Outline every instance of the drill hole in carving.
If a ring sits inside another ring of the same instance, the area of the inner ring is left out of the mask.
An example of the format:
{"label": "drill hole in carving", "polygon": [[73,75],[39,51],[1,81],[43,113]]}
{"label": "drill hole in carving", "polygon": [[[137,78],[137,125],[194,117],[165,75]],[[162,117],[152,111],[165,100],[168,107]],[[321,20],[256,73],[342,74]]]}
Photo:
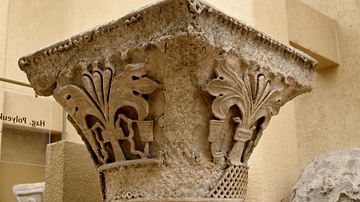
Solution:
{"label": "drill hole in carving", "polygon": [[136,91],[132,91],[133,94],[135,95],[139,95],[140,93]]}

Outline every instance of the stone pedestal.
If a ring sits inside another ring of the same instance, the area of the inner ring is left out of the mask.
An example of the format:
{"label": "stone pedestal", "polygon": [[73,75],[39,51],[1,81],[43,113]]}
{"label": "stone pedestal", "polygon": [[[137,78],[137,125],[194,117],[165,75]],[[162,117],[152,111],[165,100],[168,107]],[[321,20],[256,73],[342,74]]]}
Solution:
{"label": "stone pedestal", "polygon": [[98,175],[96,169],[84,144],[65,141],[60,141],[48,145],[46,155],[47,162],[45,172],[45,181],[46,185],[44,195],[44,201],[47,202],[83,202],[98,202],[103,200],[101,195]]}
{"label": "stone pedestal", "polygon": [[40,50],[19,60],[19,66],[28,76],[30,82],[38,95],[53,95],[69,114],[69,119],[77,129],[87,146],[97,167],[100,176],[104,201],[242,201],[245,197],[248,172],[247,162],[272,116],[277,114],[281,106],[296,96],[310,90],[311,78],[316,62],[309,57],[255,29],[225,15],[205,3],[195,0],[165,0],[132,13],[126,16]]}

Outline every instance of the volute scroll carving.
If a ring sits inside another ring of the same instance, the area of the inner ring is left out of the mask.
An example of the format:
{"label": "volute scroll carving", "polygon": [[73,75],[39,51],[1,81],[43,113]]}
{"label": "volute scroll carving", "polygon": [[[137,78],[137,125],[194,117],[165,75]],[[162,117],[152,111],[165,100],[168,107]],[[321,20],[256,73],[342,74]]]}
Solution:
{"label": "volute scroll carving", "polygon": [[102,165],[114,162],[137,159],[147,159],[149,155],[149,145],[153,140],[153,120],[145,120],[149,112],[149,106],[147,101],[142,95],[150,94],[158,88],[159,84],[146,76],[143,63],[129,64],[125,66],[122,73],[115,75],[115,67],[110,63],[103,64],[104,69],[100,68],[99,62],[94,62],[90,65],[92,70],[91,72],[85,64],[82,68],[82,86],[77,86],[72,84],[59,87],[55,90],[54,96],[58,102],[64,106],[64,108],[76,125],[80,128],[93,152],[97,159],[98,164]]}

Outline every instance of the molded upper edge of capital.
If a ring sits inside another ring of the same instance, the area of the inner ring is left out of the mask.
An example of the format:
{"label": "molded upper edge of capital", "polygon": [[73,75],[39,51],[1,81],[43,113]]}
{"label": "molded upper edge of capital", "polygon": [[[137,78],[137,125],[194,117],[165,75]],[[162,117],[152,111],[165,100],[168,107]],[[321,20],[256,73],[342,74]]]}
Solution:
{"label": "molded upper edge of capital", "polygon": [[[199,36],[207,39],[209,45],[222,48],[228,50],[241,46],[242,42],[233,42],[234,37],[242,38],[238,41],[245,40],[251,41],[254,50],[261,47],[281,57],[285,60],[291,60],[291,63],[299,67],[304,68],[303,72],[312,72],[318,62],[304,53],[269,36],[262,32],[219,11],[212,6],[200,0],[163,0],[133,12],[119,19],[108,22],[59,42],[41,49],[35,52],[20,58],[18,62],[20,69],[26,73],[33,87],[35,82],[39,82],[38,79],[31,79],[35,75],[40,74],[44,71],[54,73],[45,81],[40,81],[42,83],[35,86],[35,91],[40,95],[51,95],[53,90],[56,86],[56,81],[57,75],[70,59],[75,56],[77,52],[100,43],[111,35],[119,39],[116,43],[128,41],[127,46],[139,46],[140,42],[147,43],[151,40],[161,43],[162,40],[184,36],[184,32],[190,37]],[[216,20],[216,26],[209,26],[205,23],[211,19]],[[310,82],[306,81],[304,85],[310,85]],[[250,55],[252,50],[247,50]]]}

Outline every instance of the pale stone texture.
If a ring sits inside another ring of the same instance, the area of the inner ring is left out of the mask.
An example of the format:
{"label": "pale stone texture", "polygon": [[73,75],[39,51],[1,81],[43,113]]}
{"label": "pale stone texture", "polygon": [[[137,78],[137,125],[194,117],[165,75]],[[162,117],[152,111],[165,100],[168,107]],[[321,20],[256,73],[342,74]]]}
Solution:
{"label": "pale stone texture", "polygon": [[[251,182],[258,182],[252,191],[249,185],[249,199],[255,202],[262,201],[281,201],[282,197],[288,193],[298,176],[300,171],[297,164],[297,140],[299,144],[299,155],[302,167],[311,159],[318,155],[343,148],[358,146],[359,138],[359,113],[358,109],[359,91],[359,83],[356,78],[360,76],[358,70],[359,62],[358,35],[359,31],[358,26],[359,22],[357,0],[334,1],[324,0],[302,0],[312,7],[339,22],[342,40],[340,53],[343,61],[338,69],[316,72],[315,87],[311,96],[305,96],[300,105],[297,100],[295,104],[296,112],[296,118],[292,116],[294,107],[292,102],[285,105],[280,111],[279,115],[273,118],[250,161],[254,162],[249,175]],[[20,70],[15,67],[17,58],[26,53],[44,45],[88,28],[98,23],[121,16],[128,8],[141,1],[105,1],[100,2],[91,0],[81,1],[59,1],[35,0],[25,4],[20,1],[11,1],[9,26],[10,30],[8,42],[7,55],[13,59],[7,62],[7,72],[14,72],[9,75],[19,75],[25,82],[25,76],[21,76]],[[285,42],[287,41],[286,19],[281,17],[274,20],[270,17],[272,15],[282,16],[286,12],[276,5],[280,0],[271,0],[267,1],[259,0],[256,6],[251,5],[243,11],[242,1],[235,1],[229,4],[227,0],[213,0],[212,3],[217,7],[223,2],[222,9],[232,16],[248,14],[246,21],[277,38]],[[267,29],[258,26],[251,9],[258,9],[260,4],[272,4],[264,9],[269,12],[269,16],[261,16]],[[61,21],[66,21],[68,25],[54,30],[51,25]],[[276,33],[270,30],[284,27]],[[6,4],[2,4],[1,9],[7,9]],[[292,124],[298,126],[296,130],[291,128]],[[68,134],[71,136],[77,138],[78,134]],[[32,26],[22,26],[23,22]],[[4,186],[3,176],[0,186]],[[32,30],[33,26],[42,28]],[[316,135],[311,135],[311,131],[315,131]],[[284,23],[277,23],[283,18]],[[260,193],[256,190],[267,190]],[[14,50],[15,42],[18,49]],[[348,132],[345,136],[343,130]],[[2,191],[1,197],[5,196]],[[6,17],[0,19],[5,21]],[[9,196],[13,197],[11,191]],[[281,37],[279,33],[286,37]]]}
{"label": "pale stone texture", "polygon": [[308,164],[304,169],[298,181],[293,189],[293,194],[291,202],[303,202],[307,201],[312,202],[341,202],[360,201],[360,175],[359,177],[360,169],[360,149],[356,148],[357,149],[348,149],[324,155],[318,157]]}
{"label": "pale stone texture", "polygon": [[66,141],[62,141],[48,145],[47,150],[47,163],[45,171],[45,184],[46,182],[44,197],[44,201],[49,202],[71,202],[76,201],[97,202],[101,201],[100,185],[97,173],[89,154],[87,153],[85,145]]}
{"label": "pale stone texture", "polygon": [[281,106],[295,97],[311,89],[311,78],[316,62],[306,55],[276,40],[257,30],[227,16],[206,4],[196,0],[182,1],[167,0],[148,7],[38,51],[19,60],[20,68],[27,73],[30,82],[39,95],[53,95],[69,114],[69,118],[85,142],[98,169],[105,201],[120,201],[133,199],[150,201],[169,200],[181,201],[234,200],[243,200],[246,193],[248,160],[260,139],[272,116],[277,114]]}
{"label": "pale stone texture", "polygon": [[[71,34],[87,29],[97,23],[103,22],[123,15],[132,9],[134,9],[153,1],[138,0],[134,1],[122,1],[110,0],[105,2],[101,2],[92,0],[80,1],[58,1],[34,0],[24,4],[20,1],[11,1],[9,8],[8,24],[10,37],[8,38],[9,48],[7,48],[7,60],[6,71],[8,77],[25,80],[25,76],[22,75],[17,68],[13,68],[16,64],[17,58],[26,53],[54,41],[67,37]],[[283,169],[281,173],[292,173],[292,168],[295,164],[288,160],[297,160],[288,155],[286,160],[277,158],[282,152],[290,153],[296,156],[296,152],[292,152],[293,147],[288,143],[293,140],[291,135],[286,136],[290,131],[289,126],[294,124],[282,124],[287,128],[279,131],[273,122],[267,130],[265,135],[270,137],[260,141],[259,146],[266,145],[265,149],[259,148],[254,154],[257,157],[250,159],[253,161],[252,172],[248,174],[257,182],[253,189],[257,190],[263,186],[269,192],[261,193],[263,197],[256,191],[251,193],[253,201],[261,201],[261,198],[266,198],[271,193],[280,197],[288,188],[288,182],[284,183],[278,180],[276,172],[278,171],[279,167]],[[208,2],[214,5],[229,15],[247,22],[286,43],[287,39],[286,16],[283,1],[241,0],[209,0]],[[285,120],[292,120],[291,109],[287,104],[281,111],[280,115],[275,118],[279,119],[283,116]],[[81,140],[77,134],[68,131],[67,140],[80,142]],[[274,173],[269,180],[259,176],[269,172]],[[285,191],[279,192],[279,188],[272,189],[275,182],[277,187],[283,187]],[[287,142],[281,148],[276,145],[283,145],[279,142],[280,138],[282,142]],[[271,151],[273,153],[267,156],[269,152],[268,148],[278,148]],[[292,178],[285,177],[287,181]],[[31,22],[24,20],[31,19]],[[281,124],[281,120],[276,122]],[[267,163],[262,163],[264,159]],[[0,8],[6,9],[6,6]],[[278,162],[274,165],[274,161]]]}
{"label": "pale stone texture", "polygon": [[45,187],[45,183],[43,182],[38,182],[40,183],[22,184],[18,184],[13,187],[13,191],[15,195],[18,202],[43,202],[43,196]]}

